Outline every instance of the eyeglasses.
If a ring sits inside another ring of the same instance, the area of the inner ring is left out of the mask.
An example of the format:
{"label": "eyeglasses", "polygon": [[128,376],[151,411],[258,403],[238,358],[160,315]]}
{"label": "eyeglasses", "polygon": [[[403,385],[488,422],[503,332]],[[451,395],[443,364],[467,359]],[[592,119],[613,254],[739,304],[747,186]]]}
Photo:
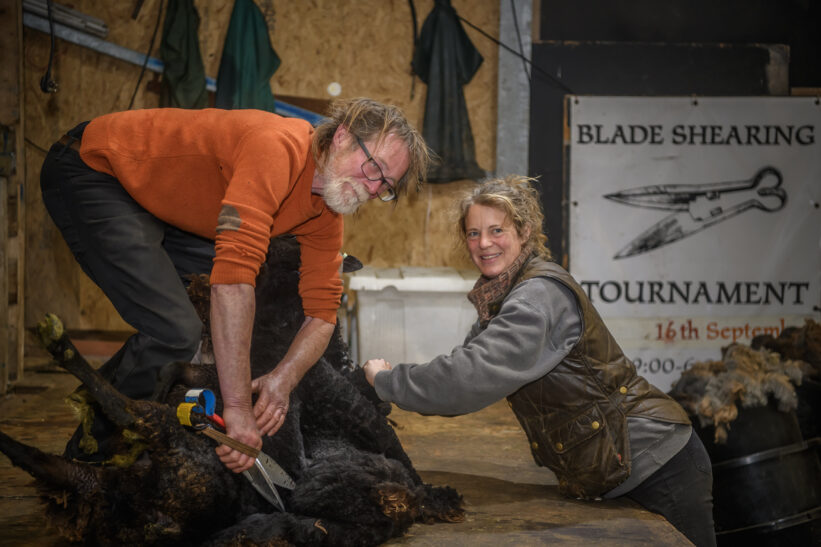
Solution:
{"label": "eyeglasses", "polygon": [[360,137],[356,136],[356,141],[365,154],[367,159],[361,165],[362,172],[367,179],[371,181],[381,181],[382,183],[377,192],[379,199],[385,202],[392,201],[397,197],[396,192],[392,186],[384,176],[383,171],[367,149]]}

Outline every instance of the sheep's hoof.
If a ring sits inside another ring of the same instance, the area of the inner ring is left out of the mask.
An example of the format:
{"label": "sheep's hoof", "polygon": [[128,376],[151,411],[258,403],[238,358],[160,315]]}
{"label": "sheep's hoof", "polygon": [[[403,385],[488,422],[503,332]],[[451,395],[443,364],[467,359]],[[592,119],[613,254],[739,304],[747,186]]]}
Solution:
{"label": "sheep's hoof", "polygon": [[378,503],[385,515],[397,522],[403,519],[406,514],[412,518],[416,516],[416,504],[411,494],[406,487],[393,483],[382,483],[377,490]]}
{"label": "sheep's hoof", "polygon": [[437,515],[438,519],[445,522],[457,523],[465,521],[465,513],[463,509],[451,509],[451,510],[441,513]]}
{"label": "sheep's hoof", "polygon": [[59,340],[64,335],[64,327],[60,319],[54,313],[48,313],[42,321],[38,323],[38,332],[42,343],[47,348],[53,343]]}

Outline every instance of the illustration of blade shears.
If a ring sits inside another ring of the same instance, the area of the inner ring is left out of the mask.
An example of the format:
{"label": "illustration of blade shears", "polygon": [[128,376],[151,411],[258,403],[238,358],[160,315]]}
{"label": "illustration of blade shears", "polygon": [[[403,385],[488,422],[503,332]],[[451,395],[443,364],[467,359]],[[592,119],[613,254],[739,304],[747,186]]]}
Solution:
{"label": "illustration of blade shears", "polygon": [[605,195],[607,199],[633,206],[676,211],[646,230],[618,252],[613,259],[619,259],[644,253],[684,238],[752,208],[770,212],[778,211],[784,207],[787,197],[785,190],[781,188],[782,176],[778,169],[768,166],[759,170],[752,178],[747,180],[700,184],[686,184],[654,185],[631,189]]}

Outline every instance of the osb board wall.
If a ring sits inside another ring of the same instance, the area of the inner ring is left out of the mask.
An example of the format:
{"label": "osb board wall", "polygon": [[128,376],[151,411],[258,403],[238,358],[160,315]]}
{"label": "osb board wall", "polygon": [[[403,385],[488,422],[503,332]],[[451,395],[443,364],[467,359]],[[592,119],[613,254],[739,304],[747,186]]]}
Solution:
{"label": "osb board wall", "polygon": [[[39,188],[39,170],[47,147],[69,128],[79,122],[109,112],[127,109],[141,68],[57,39],[52,73],[59,86],[59,93],[46,95],[39,90],[39,81],[48,63],[49,37],[39,31],[24,29],[25,58],[26,160],[27,251],[28,255],[26,325],[32,325],[48,310],[59,314],[72,329],[129,330],[102,293],[81,271],[42,205]],[[342,97],[366,96],[401,107],[413,124],[421,129],[426,87],[417,77],[411,99],[412,22],[407,0],[257,0],[269,23],[273,47],[283,62],[271,81],[274,94],[329,99],[328,83],[340,83]],[[346,219],[344,250],[375,267],[416,266],[451,266],[468,269],[470,262],[453,251],[453,227],[448,214],[456,195],[475,184],[471,180],[427,186],[403,198],[396,207],[378,202],[368,203],[359,213]],[[465,24],[466,32],[485,59],[473,80],[464,89],[480,167],[493,171],[495,152],[497,53],[496,45]],[[105,0],[77,0],[63,4],[104,20],[109,28],[108,41],[139,51],[147,51],[161,1],[145,0],[137,20],[130,19],[135,2],[109,2]],[[207,75],[215,79],[233,2],[229,0],[195,0],[200,17],[200,44]],[[492,35],[498,35],[498,2],[485,0],[452,0],[457,13]],[[159,96],[146,90],[146,83],[156,75],[148,71],[136,94],[133,108],[157,107]],[[433,0],[415,0],[419,30],[433,5]],[[153,56],[157,56],[160,37],[158,33]]]}
{"label": "osb board wall", "polygon": [[[26,127],[26,193],[27,221],[26,325],[33,325],[47,312],[54,312],[61,316],[69,328],[115,330],[128,329],[106,298],[79,268],[58,231],[43,207],[39,187],[39,173],[46,149],[68,129],[80,122],[108,112],[126,109],[139,76],[140,68],[58,39],[55,43],[52,76],[59,86],[58,93],[45,94],[40,91],[39,82],[48,65],[50,40],[47,34],[27,28],[24,32],[24,63]],[[78,0],[66,5],[84,13],[98,17],[106,22],[109,28],[108,41],[136,50],[147,51],[159,6],[159,0],[146,0],[137,21],[130,18],[134,2],[115,2]],[[135,98],[134,108],[156,106],[158,97],[141,91]],[[152,75],[147,73],[144,82]]]}

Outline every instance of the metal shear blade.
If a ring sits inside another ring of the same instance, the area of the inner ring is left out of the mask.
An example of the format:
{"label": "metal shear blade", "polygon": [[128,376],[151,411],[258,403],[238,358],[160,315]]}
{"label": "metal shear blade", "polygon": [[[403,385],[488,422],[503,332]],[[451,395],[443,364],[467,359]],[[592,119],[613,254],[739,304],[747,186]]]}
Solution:
{"label": "metal shear blade", "polygon": [[255,489],[267,500],[284,511],[284,505],[274,485],[278,484],[292,490],[296,485],[291,478],[273,459],[263,452],[231,438],[226,434],[218,431],[208,424],[198,424],[194,426],[197,431],[217,441],[254,458],[254,466],[243,473]]}
{"label": "metal shear blade", "polygon": [[273,459],[261,450],[256,457],[256,464],[260,465],[263,470],[270,481],[279,486],[292,490],[294,489],[295,485],[293,480],[282,467],[277,464]]}
{"label": "metal shear blade", "polygon": [[278,508],[285,513],[285,506],[272,481],[261,462],[258,459],[254,461],[254,466],[242,472],[258,493],[270,503]]}

